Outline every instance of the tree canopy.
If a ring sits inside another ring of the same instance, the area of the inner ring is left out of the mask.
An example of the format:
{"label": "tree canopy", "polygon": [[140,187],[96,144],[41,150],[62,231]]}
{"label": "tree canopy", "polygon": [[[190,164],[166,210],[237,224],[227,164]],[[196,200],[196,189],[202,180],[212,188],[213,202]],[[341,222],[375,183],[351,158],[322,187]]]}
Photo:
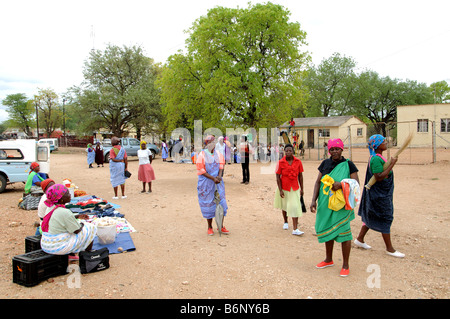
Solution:
{"label": "tree canopy", "polygon": [[300,23],[289,21],[290,12],[284,7],[270,3],[264,4],[257,4],[244,9],[217,7],[208,11],[207,15],[196,20],[189,31],[186,54],[178,53],[169,58],[159,83],[162,90],[161,95],[169,128],[183,127],[192,128],[194,119],[202,119],[205,126],[215,126],[223,129],[228,125],[250,127],[254,128],[276,126],[291,116],[292,108],[304,94],[302,82],[309,57],[307,53],[299,50],[305,44],[306,33],[300,29]]}

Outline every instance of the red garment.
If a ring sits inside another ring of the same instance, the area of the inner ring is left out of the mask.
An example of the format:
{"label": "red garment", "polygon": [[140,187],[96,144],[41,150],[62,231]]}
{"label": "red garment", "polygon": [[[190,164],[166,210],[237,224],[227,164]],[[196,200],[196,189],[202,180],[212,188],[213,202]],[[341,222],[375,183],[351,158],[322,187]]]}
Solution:
{"label": "red garment", "polygon": [[297,191],[300,187],[298,181],[298,175],[304,171],[302,163],[300,159],[294,157],[294,160],[290,166],[286,159],[285,155],[278,163],[276,173],[277,175],[281,175],[282,189],[288,191],[292,190]]}

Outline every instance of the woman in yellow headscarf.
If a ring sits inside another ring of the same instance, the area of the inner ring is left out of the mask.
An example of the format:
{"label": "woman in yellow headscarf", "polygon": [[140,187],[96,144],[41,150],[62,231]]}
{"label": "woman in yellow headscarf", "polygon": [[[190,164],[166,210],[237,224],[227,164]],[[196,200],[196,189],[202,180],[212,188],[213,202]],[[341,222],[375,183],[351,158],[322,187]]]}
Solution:
{"label": "woman in yellow headscarf", "polygon": [[[146,141],[141,141],[140,145],[141,149],[137,153],[139,161],[138,180],[143,182],[143,189],[141,193],[152,193],[151,183],[155,178],[155,174],[153,169],[151,165],[152,161],[152,155],[151,151],[146,148]],[[148,183],[148,191],[146,192],[146,183]]]}

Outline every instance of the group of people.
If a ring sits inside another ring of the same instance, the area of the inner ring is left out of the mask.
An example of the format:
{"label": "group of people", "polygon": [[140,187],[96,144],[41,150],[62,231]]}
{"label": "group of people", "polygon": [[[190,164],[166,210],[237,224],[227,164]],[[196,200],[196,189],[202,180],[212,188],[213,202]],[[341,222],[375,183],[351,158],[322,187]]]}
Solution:
{"label": "group of people", "polygon": [[104,160],[103,147],[99,141],[98,140],[95,147],[94,147],[89,143],[86,150],[87,154],[87,160],[88,166],[89,168],[93,168],[92,164],[93,166],[94,160],[97,165],[97,167],[101,167],[100,166],[104,167]]}
{"label": "group of people", "polygon": [[[327,144],[330,157],[322,161],[318,168],[318,173],[309,210],[316,214],[315,230],[319,243],[325,243],[325,259],[316,265],[317,269],[334,266],[333,255],[334,242],[341,243],[343,260],[340,276],[349,276],[349,260],[351,248],[352,234],[350,223],[355,218],[354,207],[342,206],[338,209],[330,206],[329,202],[330,196],[325,190],[324,176],[333,181],[329,192],[335,193],[343,189],[343,180],[348,179],[354,180],[359,184],[358,169],[354,163],[342,156],[344,145],[341,139],[330,139]],[[76,253],[85,250],[90,250],[96,233],[96,227],[90,223],[85,223],[86,215],[75,215],[64,206],[71,200],[69,191],[64,185],[56,183],[46,175],[39,172],[39,163],[32,163],[30,167],[30,176],[25,188],[26,193],[39,187],[43,192],[38,209],[38,215],[41,220],[40,231],[42,235],[41,246],[44,251],[53,254],[69,254],[70,258],[77,259]],[[394,248],[391,240],[390,231],[393,219],[393,198],[394,178],[392,170],[398,158],[391,158],[388,165],[383,153],[387,148],[385,137],[379,135],[372,135],[368,142],[370,154],[364,185],[374,176],[377,182],[369,189],[363,188],[358,213],[361,217],[363,224],[354,244],[364,249],[372,248],[365,241],[365,236],[370,229],[381,233],[386,247],[386,253],[392,256],[401,258],[406,256]],[[207,223],[207,235],[214,235],[213,222],[218,204],[223,207],[223,218],[227,216],[228,208],[223,177],[226,160],[219,148],[214,136],[208,135],[204,141],[204,148],[199,152],[195,163],[198,177],[197,190],[200,210]],[[289,229],[288,217],[292,218],[293,228],[292,234],[299,236],[305,234],[299,228],[298,218],[303,214],[301,204],[304,193],[303,174],[304,170],[301,160],[294,156],[294,148],[290,143],[284,146],[285,155],[278,162],[275,174],[277,185],[274,200],[274,208],[281,209],[284,222],[283,229]],[[128,167],[126,150],[120,146],[120,139],[114,136],[111,140],[110,163],[111,184],[114,190],[114,199],[118,198],[118,187],[121,186],[122,198],[126,198],[125,189]],[[143,184],[142,194],[151,192],[151,181],[155,179],[151,153],[146,147],[146,142],[142,141],[138,154],[139,162],[138,178]],[[222,219],[220,233],[229,234]],[[243,137],[243,150],[245,155],[246,138]]]}
{"label": "group of people", "polygon": [[[350,223],[355,217],[354,211],[355,205],[346,204],[338,207],[329,204],[331,194],[336,194],[339,190],[344,191],[343,180],[350,180],[355,183],[349,183],[360,190],[359,185],[358,169],[354,163],[342,156],[344,145],[341,139],[329,139],[327,147],[330,157],[322,161],[318,168],[318,174],[314,187],[310,210],[316,214],[315,230],[319,243],[325,243],[325,259],[316,265],[317,268],[326,268],[334,265],[333,258],[334,241],[341,243],[343,260],[340,276],[345,277],[349,275],[349,260],[351,248],[352,234]],[[393,174],[392,170],[398,158],[391,158],[388,166],[384,164],[388,162],[382,155],[387,148],[385,137],[377,134],[370,137],[368,144],[370,155],[364,185],[374,176],[377,182],[369,189],[363,188],[358,213],[361,217],[363,225],[357,237],[354,241],[355,245],[364,249],[372,248],[365,241],[365,236],[370,229],[381,233],[386,247],[386,254],[401,258],[406,256],[394,248],[391,240],[390,231],[393,219]],[[199,153],[196,164],[198,179],[197,189],[199,206],[203,216],[207,221],[207,235],[214,235],[212,224],[217,206],[215,199],[218,193],[225,218],[228,209],[223,178],[223,172],[225,161],[223,156],[217,149],[214,136],[209,135],[204,142],[205,148]],[[278,161],[276,172],[277,186],[274,199],[274,207],[281,210],[284,221],[283,229],[289,229],[288,217],[292,217],[293,229],[292,235],[301,235],[305,234],[298,228],[298,219],[302,214],[302,198],[304,194],[303,175],[304,170],[301,160],[294,156],[294,148],[290,143],[284,146],[285,156]],[[332,181],[328,191],[324,191],[326,187],[325,180]],[[222,233],[230,233],[223,225]]]}

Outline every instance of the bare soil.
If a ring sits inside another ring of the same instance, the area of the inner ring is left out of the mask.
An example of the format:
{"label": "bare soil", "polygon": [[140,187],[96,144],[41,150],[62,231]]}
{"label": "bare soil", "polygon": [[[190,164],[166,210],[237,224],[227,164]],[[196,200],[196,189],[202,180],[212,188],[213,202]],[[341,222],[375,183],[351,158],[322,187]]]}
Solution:
{"label": "bare soil", "polygon": [[[241,166],[237,164],[227,165],[225,169],[226,194],[229,209],[225,224],[231,234],[207,236],[207,225],[199,210],[196,189],[197,179],[195,165],[163,162],[159,156],[153,163],[157,180],[153,182],[152,194],[141,194],[142,183],[137,180],[138,158],[130,158],[129,165],[132,176],[126,183],[126,198],[113,201],[121,206],[119,210],[138,232],[130,234],[137,249],[131,252],[110,255],[110,268],[101,272],[81,275],[80,288],[70,288],[68,283],[73,273],[45,280],[36,286],[28,288],[12,282],[12,257],[25,253],[25,236],[34,235],[38,212],[21,210],[17,206],[24,184],[9,185],[4,193],[0,194],[0,298],[13,299],[53,298],[68,299],[126,298],[189,299],[254,299],[296,299],[300,298],[327,299],[331,298],[370,299],[402,298],[449,299],[450,256],[449,251],[449,224],[450,218],[448,182],[450,178],[450,165],[448,161],[425,165],[396,165],[395,170],[395,190],[394,194],[395,216],[392,231],[394,247],[407,255],[403,260],[387,255],[380,233],[369,232],[366,239],[373,249],[365,250],[353,246],[350,258],[350,276],[345,278],[339,276],[342,261],[340,244],[336,244],[334,253],[335,267],[317,270],[314,266],[325,258],[324,245],[318,243],[314,230],[315,215],[309,211],[309,207],[320,161],[304,161],[305,200],[308,210],[300,219],[300,229],[306,233],[299,237],[291,235],[292,222],[288,231],[282,229],[283,222],[281,212],[272,207],[276,184],[273,170],[268,164],[256,163],[250,165],[251,182],[247,185],[241,185]],[[88,169],[86,157],[80,149],[65,148],[51,155],[51,178],[59,182],[68,177],[80,188],[90,194],[112,201],[113,192],[109,179],[109,166]],[[352,223],[353,237],[357,236],[362,223],[358,215]],[[360,181],[364,180],[366,163],[358,163]],[[374,280],[375,274],[380,274],[379,281]]]}

